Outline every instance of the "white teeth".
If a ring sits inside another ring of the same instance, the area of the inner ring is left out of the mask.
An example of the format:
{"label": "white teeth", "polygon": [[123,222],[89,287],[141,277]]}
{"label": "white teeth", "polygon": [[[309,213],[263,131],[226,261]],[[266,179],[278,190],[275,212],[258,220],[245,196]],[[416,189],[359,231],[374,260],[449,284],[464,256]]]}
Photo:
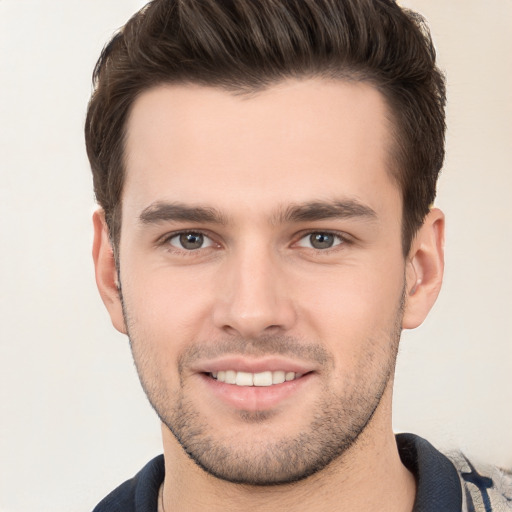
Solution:
{"label": "white teeth", "polygon": [[272,384],[279,384],[285,382],[285,372],[283,371],[275,371],[277,372],[272,372]]}
{"label": "white teeth", "polygon": [[237,375],[235,371],[229,370],[225,372],[225,382],[229,384],[234,384],[236,383]]}
{"label": "white teeth", "polygon": [[253,384],[253,375],[252,373],[244,372],[237,372],[236,375],[236,379],[235,381],[236,385],[241,386],[252,386]]}
{"label": "white teeth", "polygon": [[292,372],[278,371],[266,371],[258,373],[238,372],[231,370],[212,372],[211,376],[221,382],[229,384],[234,384],[240,386],[251,386],[264,387],[283,383],[286,381],[292,381],[302,376],[302,374]]}
{"label": "white teeth", "polygon": [[273,382],[272,381],[272,372],[268,371],[263,372],[254,374],[253,378],[253,382],[254,386],[271,386]]}

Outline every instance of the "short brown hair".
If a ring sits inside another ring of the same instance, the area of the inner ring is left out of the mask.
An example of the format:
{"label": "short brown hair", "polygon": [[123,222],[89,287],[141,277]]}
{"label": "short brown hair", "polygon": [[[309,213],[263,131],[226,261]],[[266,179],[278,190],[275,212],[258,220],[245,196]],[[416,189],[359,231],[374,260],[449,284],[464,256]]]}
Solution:
{"label": "short brown hair", "polygon": [[87,151],[93,174],[95,195],[104,212],[114,245],[118,245],[120,233],[120,205],[124,176],[124,146],[126,123],[132,105],[140,93],[156,85],[171,83],[191,83],[216,87],[239,93],[261,90],[286,78],[320,77],[370,82],[382,93],[391,112],[394,138],[392,174],[399,184],[403,200],[402,238],[404,254],[408,252],[412,238],[421,225],[435,197],[437,179],[444,159],[445,107],[445,85],[443,75],[436,66],[434,48],[424,20],[417,13],[401,8],[392,0],[153,0],[130,19],[105,47],[95,67],[93,78],[95,88],[89,104],[85,129]]}

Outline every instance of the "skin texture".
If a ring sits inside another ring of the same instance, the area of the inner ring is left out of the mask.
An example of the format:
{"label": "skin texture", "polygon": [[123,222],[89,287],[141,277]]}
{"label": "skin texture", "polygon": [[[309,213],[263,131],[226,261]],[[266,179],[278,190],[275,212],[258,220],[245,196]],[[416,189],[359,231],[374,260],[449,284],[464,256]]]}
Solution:
{"label": "skin texture", "polygon": [[[94,254],[98,286],[116,329],[128,334],[142,385],[162,421],[166,467],[164,499],[173,510],[250,506],[264,510],[269,497],[294,510],[331,510],[335,503],[366,510],[412,510],[415,482],[399,461],[391,427],[392,380],[401,327],[414,328],[423,321],[439,292],[443,267],[443,215],[432,209],[404,260],[401,244],[401,195],[390,173],[390,130],[386,105],[377,91],[367,84],[306,80],[285,82],[251,96],[236,96],[220,90],[196,86],[160,86],[141,95],[134,105],[128,125],[118,273],[101,211],[96,212]],[[253,372],[283,368],[305,375],[292,383],[254,390],[216,382],[209,372],[232,369]]]}

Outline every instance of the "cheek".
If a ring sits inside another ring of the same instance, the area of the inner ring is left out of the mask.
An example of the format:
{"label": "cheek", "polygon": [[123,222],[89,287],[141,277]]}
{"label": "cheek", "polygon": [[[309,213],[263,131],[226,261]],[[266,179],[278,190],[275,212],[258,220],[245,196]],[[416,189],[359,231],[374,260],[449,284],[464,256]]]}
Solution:
{"label": "cheek", "polygon": [[[299,316],[315,331],[313,334],[321,340],[331,344],[333,351],[342,351],[346,357],[349,353],[356,357],[362,343],[366,341],[388,343],[390,334],[395,328],[403,290],[403,265],[397,265],[395,260],[394,266],[377,264],[373,266],[355,266],[333,269],[320,279],[308,281],[302,280],[303,285],[297,285],[297,295],[302,297],[298,304],[300,309]],[[300,283],[302,279],[296,278],[294,283]]]}
{"label": "cheek", "polygon": [[145,268],[142,266],[126,265],[126,271],[122,276],[123,294],[130,330],[139,332],[141,336],[156,344],[160,343],[167,346],[171,343],[175,347],[179,347],[185,340],[199,337],[207,334],[201,332],[204,327],[204,319],[211,303],[211,291],[204,284],[204,278],[196,272],[180,269],[171,269],[164,266],[152,268],[146,264]]}
{"label": "cheek", "polygon": [[144,388],[149,396],[158,397],[165,401],[169,390],[178,389],[180,385],[177,367],[179,356],[187,345],[195,336],[195,329],[198,324],[197,315],[193,315],[192,309],[197,306],[186,294],[180,293],[178,283],[173,283],[158,274],[142,273],[132,273],[137,276],[137,279],[122,279],[125,311],[134,360]]}

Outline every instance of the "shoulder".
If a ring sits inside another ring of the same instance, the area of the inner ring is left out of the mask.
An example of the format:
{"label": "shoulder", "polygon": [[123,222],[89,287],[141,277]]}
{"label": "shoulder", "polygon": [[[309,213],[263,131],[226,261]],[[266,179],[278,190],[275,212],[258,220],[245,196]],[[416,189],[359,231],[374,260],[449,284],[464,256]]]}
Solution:
{"label": "shoulder", "polygon": [[512,512],[512,473],[493,466],[483,464],[470,460],[461,451],[443,454],[435,448],[427,441],[418,436],[411,434],[397,434],[396,439],[401,459],[404,464],[415,476],[417,483],[417,491],[414,512],[436,512],[440,510],[444,512]]}
{"label": "shoulder", "polygon": [[512,511],[512,473],[491,465],[483,464],[469,459],[459,451],[446,454],[456,469],[458,473],[463,491],[463,511],[501,512]]}
{"label": "shoulder", "polygon": [[93,512],[156,512],[159,488],[163,481],[165,472],[163,454],[152,460],[139,472],[132,478],[126,481],[114,490],[108,495],[94,508]]}

